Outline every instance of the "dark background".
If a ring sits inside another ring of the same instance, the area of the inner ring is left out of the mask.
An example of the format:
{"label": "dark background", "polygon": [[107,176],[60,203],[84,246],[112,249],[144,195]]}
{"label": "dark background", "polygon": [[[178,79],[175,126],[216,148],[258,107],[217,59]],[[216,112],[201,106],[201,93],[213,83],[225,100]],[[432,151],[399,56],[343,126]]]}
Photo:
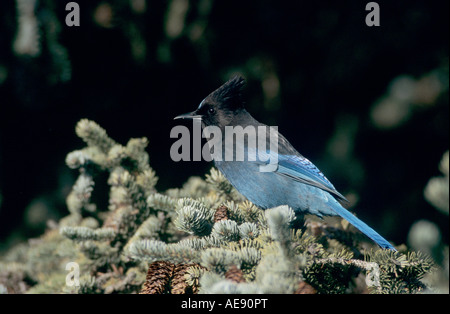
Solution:
{"label": "dark background", "polygon": [[[448,77],[448,40],[449,34],[448,1],[377,1],[381,9],[381,27],[368,27],[365,23],[367,1],[237,1],[183,0],[77,1],[81,10],[81,27],[65,26],[65,4],[70,1],[41,0],[35,6],[37,52],[22,52],[15,45],[21,15],[14,1],[0,1],[0,249],[42,233],[48,219],[56,220],[68,214],[64,201],[78,173],[65,167],[65,155],[84,146],[74,131],[76,123],[82,118],[94,120],[104,128],[113,139],[125,145],[130,137],[147,137],[151,165],[159,176],[158,191],[179,187],[192,175],[203,176],[212,165],[205,162],[173,162],[170,158],[170,147],[175,140],[169,137],[174,116],[195,109],[204,97],[237,72],[248,79],[245,95],[248,109],[258,120],[278,128],[301,153],[316,164],[343,194],[349,196],[359,217],[395,243],[405,243],[410,225],[421,218],[437,224],[448,244],[448,216],[438,211],[425,200],[423,190],[431,177],[440,175],[438,164],[448,147],[449,134]],[[372,116],[382,99],[387,99],[390,89],[400,78],[424,83],[425,91],[408,103],[408,113],[400,121],[387,126]],[[430,72],[444,83],[435,97],[427,97]],[[106,208],[107,195],[98,202]]]}

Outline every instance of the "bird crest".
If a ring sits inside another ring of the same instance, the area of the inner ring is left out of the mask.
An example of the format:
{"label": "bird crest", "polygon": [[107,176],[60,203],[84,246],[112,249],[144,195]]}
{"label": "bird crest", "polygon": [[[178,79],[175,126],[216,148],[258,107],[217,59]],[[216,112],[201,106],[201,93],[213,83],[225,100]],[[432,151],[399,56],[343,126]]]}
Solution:
{"label": "bird crest", "polygon": [[238,107],[242,107],[242,90],[245,84],[245,80],[241,75],[236,75],[213,92],[205,100],[221,105],[221,107],[228,107],[229,109],[233,109]]}

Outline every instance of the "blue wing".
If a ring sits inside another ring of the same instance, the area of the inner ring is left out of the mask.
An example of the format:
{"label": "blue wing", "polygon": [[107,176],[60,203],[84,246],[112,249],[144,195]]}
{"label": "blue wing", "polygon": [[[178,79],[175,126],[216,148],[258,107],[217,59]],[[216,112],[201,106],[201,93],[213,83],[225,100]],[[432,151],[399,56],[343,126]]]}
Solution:
{"label": "blue wing", "polygon": [[[298,182],[316,187],[328,192],[334,196],[339,200],[349,202],[343,195],[338,192],[332,184],[316,166],[306,158],[300,155],[288,155],[276,154],[270,151],[261,153],[261,151],[258,151],[257,162],[266,164],[269,162],[277,161],[277,167],[275,171],[278,175],[282,175]],[[266,160],[265,162],[261,162],[261,160]]]}
{"label": "blue wing", "polygon": [[349,202],[343,195],[339,193],[331,183],[317,167],[311,162],[307,159],[301,156],[285,155],[278,155],[278,168],[277,172],[281,175],[287,176],[291,178],[296,181],[316,187],[326,191],[337,197],[338,199]]}

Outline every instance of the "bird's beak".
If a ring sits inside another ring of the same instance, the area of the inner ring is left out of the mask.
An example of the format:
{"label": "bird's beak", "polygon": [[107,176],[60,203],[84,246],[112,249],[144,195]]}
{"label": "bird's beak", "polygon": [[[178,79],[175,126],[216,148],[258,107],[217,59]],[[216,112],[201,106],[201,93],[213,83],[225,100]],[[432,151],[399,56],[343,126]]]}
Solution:
{"label": "bird's beak", "polygon": [[192,112],[176,116],[174,119],[174,120],[179,119],[200,119],[201,121],[202,115],[198,115],[196,111],[195,111],[193,112]]}

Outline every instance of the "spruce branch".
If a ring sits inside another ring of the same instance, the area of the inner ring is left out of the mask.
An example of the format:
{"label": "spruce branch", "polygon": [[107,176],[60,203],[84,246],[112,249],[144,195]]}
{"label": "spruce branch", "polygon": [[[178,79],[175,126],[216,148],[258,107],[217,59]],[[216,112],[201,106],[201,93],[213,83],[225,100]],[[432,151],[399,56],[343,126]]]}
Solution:
{"label": "spruce branch", "polygon": [[116,235],[113,229],[108,228],[100,229],[93,229],[85,227],[64,227],[59,231],[62,235],[72,240],[80,242],[81,241],[86,241],[90,240],[99,241],[107,241],[113,239]]}
{"label": "spruce branch", "polygon": [[251,222],[246,222],[238,226],[240,237],[240,238],[245,239],[253,239],[258,237],[260,232],[258,226],[255,224]]}
{"label": "spruce branch", "polygon": [[87,119],[83,119],[78,122],[75,130],[77,135],[89,146],[95,146],[99,148],[103,153],[107,154],[110,149],[116,144],[115,141],[108,137],[107,132],[96,123]]}
{"label": "spruce branch", "polygon": [[266,210],[266,216],[270,232],[274,240],[278,242],[283,253],[287,257],[291,255],[291,243],[290,239],[291,235],[289,230],[289,226],[291,222],[295,219],[295,214],[292,209],[287,206],[281,206]]}
{"label": "spruce branch", "polygon": [[177,244],[167,244],[163,242],[155,240],[142,240],[131,243],[128,250],[124,253],[132,259],[151,262],[159,260],[165,260],[174,264],[183,263],[198,263],[200,260],[200,253],[185,245],[179,243]]}
{"label": "spruce branch", "polygon": [[146,200],[148,207],[152,208],[156,210],[161,210],[167,212],[169,212],[174,211],[177,206],[178,202],[178,199],[165,195],[158,193],[154,193],[149,196]]}
{"label": "spruce branch", "polygon": [[214,224],[212,229],[211,236],[216,237],[221,240],[227,242],[233,241],[237,241],[239,239],[240,235],[239,229],[237,224],[235,221],[231,220],[223,220],[219,221]]}
{"label": "spruce branch", "polygon": [[13,49],[16,54],[20,56],[25,56],[36,57],[41,54],[41,49],[39,27],[39,23],[35,11],[36,4],[37,0],[17,0],[18,28],[16,36],[13,43]]}
{"label": "spruce branch", "polygon": [[239,257],[237,253],[232,251],[221,248],[208,248],[201,253],[201,265],[212,271],[220,274],[224,274],[229,266],[232,265],[240,264]]}
{"label": "spruce branch", "polygon": [[366,261],[377,263],[379,265],[380,273],[380,285],[372,292],[385,293],[415,293],[425,290],[426,286],[421,280],[425,274],[429,273],[434,270],[434,261],[427,255],[420,252],[408,252],[405,254],[398,252],[392,252],[389,250],[368,251],[365,256]]}
{"label": "spruce branch", "polygon": [[174,223],[177,228],[182,231],[199,236],[205,236],[210,234],[212,229],[213,224],[212,221],[214,212],[207,207],[201,202],[190,199],[181,199],[178,205],[182,207],[177,210],[177,217]]}
{"label": "spruce branch", "polygon": [[427,184],[424,190],[424,195],[426,200],[435,207],[442,212],[448,215],[449,213],[449,158],[450,154],[448,150],[443,155],[439,165],[439,170],[442,172],[443,176],[435,177],[431,178]]}
{"label": "spruce branch", "polygon": [[67,206],[70,213],[78,215],[81,215],[82,210],[85,209],[91,212],[95,211],[96,207],[95,204],[90,203],[90,200],[95,183],[91,175],[85,173],[81,173],[77,179],[71,191],[66,199]]}
{"label": "spruce branch", "polygon": [[211,168],[210,173],[206,175],[206,182],[210,184],[214,190],[218,193],[218,195],[226,200],[231,200],[244,201],[245,199],[231,184],[224,176],[220,171],[215,168]]}
{"label": "spruce branch", "polygon": [[187,284],[191,287],[193,294],[198,293],[200,285],[200,279],[205,272],[206,272],[206,268],[205,268],[198,264],[194,264],[192,265],[186,269],[186,272],[184,276]]}

